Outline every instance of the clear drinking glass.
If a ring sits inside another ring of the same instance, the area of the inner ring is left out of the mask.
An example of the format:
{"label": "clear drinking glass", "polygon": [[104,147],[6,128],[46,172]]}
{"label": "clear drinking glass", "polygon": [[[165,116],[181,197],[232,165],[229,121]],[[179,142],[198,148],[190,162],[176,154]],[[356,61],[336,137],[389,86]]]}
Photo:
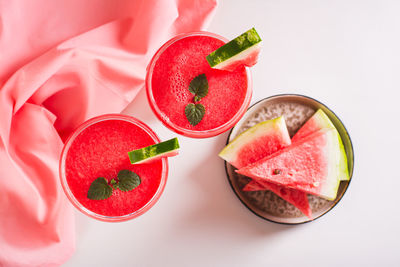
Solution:
{"label": "clear drinking glass", "polygon": [[141,215],[150,209],[157,201],[160,197],[164,189],[167,180],[168,172],[168,162],[166,158],[161,159],[162,163],[162,167],[160,183],[155,193],[145,205],[129,214],[121,216],[108,216],[96,213],[83,206],[75,197],[68,184],[66,173],[66,160],[69,150],[75,139],[91,125],[108,120],[122,120],[131,123],[145,131],[155,143],[159,143],[160,140],[156,134],[145,124],[139,120],[130,116],[118,114],[109,114],[107,115],[103,115],[90,119],[79,126],[70,136],[66,142],[62,151],[59,166],[59,173],[62,187],[67,197],[70,201],[79,211],[88,216],[102,221],[111,222],[119,222],[132,219]]}
{"label": "clear drinking glass", "polygon": [[229,40],[216,34],[202,31],[203,32],[192,32],[178,35],[165,43],[155,54],[147,67],[146,86],[147,97],[151,108],[160,121],[169,129],[177,133],[188,137],[197,138],[206,138],[218,135],[232,128],[240,119],[244,114],[249,106],[252,95],[252,81],[250,69],[246,67],[247,85],[245,97],[239,109],[227,122],[212,129],[204,130],[198,130],[188,129],[177,125],[169,120],[169,118],[161,111],[156,102],[153,94],[152,81],[155,66],[157,61],[164,51],[176,42],[187,37],[198,36],[206,36],[220,40],[225,43]]}

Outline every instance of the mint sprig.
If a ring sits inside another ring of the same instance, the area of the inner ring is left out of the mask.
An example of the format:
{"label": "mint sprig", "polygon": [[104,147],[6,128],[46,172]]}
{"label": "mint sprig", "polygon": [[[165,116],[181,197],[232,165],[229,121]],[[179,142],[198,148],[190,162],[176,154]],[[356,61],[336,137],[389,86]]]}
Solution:
{"label": "mint sprig", "polygon": [[185,114],[190,124],[193,126],[197,125],[203,118],[205,114],[205,108],[203,104],[197,103],[208,94],[208,89],[209,87],[207,78],[205,74],[200,74],[191,81],[189,85],[189,91],[195,95],[193,99],[194,103],[189,103],[185,108]]}
{"label": "mint sprig", "polygon": [[106,178],[100,177],[94,180],[91,184],[88,191],[87,198],[94,200],[103,200],[109,198],[112,194],[113,190],[119,189],[122,191],[130,191],[140,185],[141,181],[140,177],[132,171],[128,170],[120,170],[117,176],[118,178],[117,180],[112,178],[109,184]]}

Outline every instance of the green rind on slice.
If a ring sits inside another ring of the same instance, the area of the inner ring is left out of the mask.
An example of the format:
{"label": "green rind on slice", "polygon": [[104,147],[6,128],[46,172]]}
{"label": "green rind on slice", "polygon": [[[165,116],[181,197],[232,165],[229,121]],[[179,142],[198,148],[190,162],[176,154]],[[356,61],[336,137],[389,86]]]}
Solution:
{"label": "green rind on slice", "polygon": [[170,155],[176,155],[178,151],[179,147],[178,138],[174,138],[169,140],[152,145],[142,148],[128,152],[128,155],[131,163],[134,164],[143,163],[151,160],[157,158]]}
{"label": "green rind on slice", "polygon": [[347,158],[343,143],[339,133],[335,127],[335,129],[339,150],[339,156],[338,154],[339,160],[339,180],[344,181],[348,181],[350,178],[348,169],[348,165]]}
{"label": "green rind on slice", "polygon": [[243,52],[257,44],[261,42],[261,39],[254,27],[219,48],[208,55],[206,58],[209,64],[212,68],[237,55]]}

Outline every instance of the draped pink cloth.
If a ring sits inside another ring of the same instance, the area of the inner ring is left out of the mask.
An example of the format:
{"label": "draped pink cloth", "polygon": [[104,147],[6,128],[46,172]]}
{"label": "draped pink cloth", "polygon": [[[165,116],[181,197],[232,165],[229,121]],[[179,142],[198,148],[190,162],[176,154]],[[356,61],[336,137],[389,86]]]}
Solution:
{"label": "draped pink cloth", "polygon": [[64,140],[75,127],[86,119],[100,114],[120,112],[136,95],[143,86],[146,66],[156,49],[169,38],[178,33],[203,29],[215,10],[216,0],[9,0],[0,0],[0,266],[57,266],[66,261],[74,251],[75,234],[72,207],[68,202],[61,189],[58,176],[58,161]]}

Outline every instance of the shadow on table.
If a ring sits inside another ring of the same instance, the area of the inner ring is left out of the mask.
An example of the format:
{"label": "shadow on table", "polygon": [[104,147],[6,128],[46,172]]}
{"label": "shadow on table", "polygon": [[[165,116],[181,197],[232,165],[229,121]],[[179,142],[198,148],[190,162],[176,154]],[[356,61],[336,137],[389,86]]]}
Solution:
{"label": "shadow on table", "polygon": [[180,231],[186,231],[190,233],[209,235],[217,235],[222,238],[236,236],[238,240],[267,239],[283,231],[289,231],[302,226],[292,226],[273,223],[260,218],[247,209],[236,196],[231,187],[226,176],[224,165],[224,161],[218,157],[218,153],[225,145],[227,134],[224,134],[216,138],[216,144],[208,156],[201,162],[194,164],[189,179],[193,182],[203,196],[201,201],[194,202],[198,205],[191,207],[191,210],[186,211],[184,217],[179,219],[180,224],[179,227]]}
{"label": "shadow on table", "polygon": [[131,103],[129,103],[125,109],[121,112],[122,114],[129,115],[135,117],[139,119],[147,124],[150,124],[158,119],[156,117],[154,114],[151,109],[149,104],[148,101],[146,93],[146,89],[143,87],[136,96]]}

